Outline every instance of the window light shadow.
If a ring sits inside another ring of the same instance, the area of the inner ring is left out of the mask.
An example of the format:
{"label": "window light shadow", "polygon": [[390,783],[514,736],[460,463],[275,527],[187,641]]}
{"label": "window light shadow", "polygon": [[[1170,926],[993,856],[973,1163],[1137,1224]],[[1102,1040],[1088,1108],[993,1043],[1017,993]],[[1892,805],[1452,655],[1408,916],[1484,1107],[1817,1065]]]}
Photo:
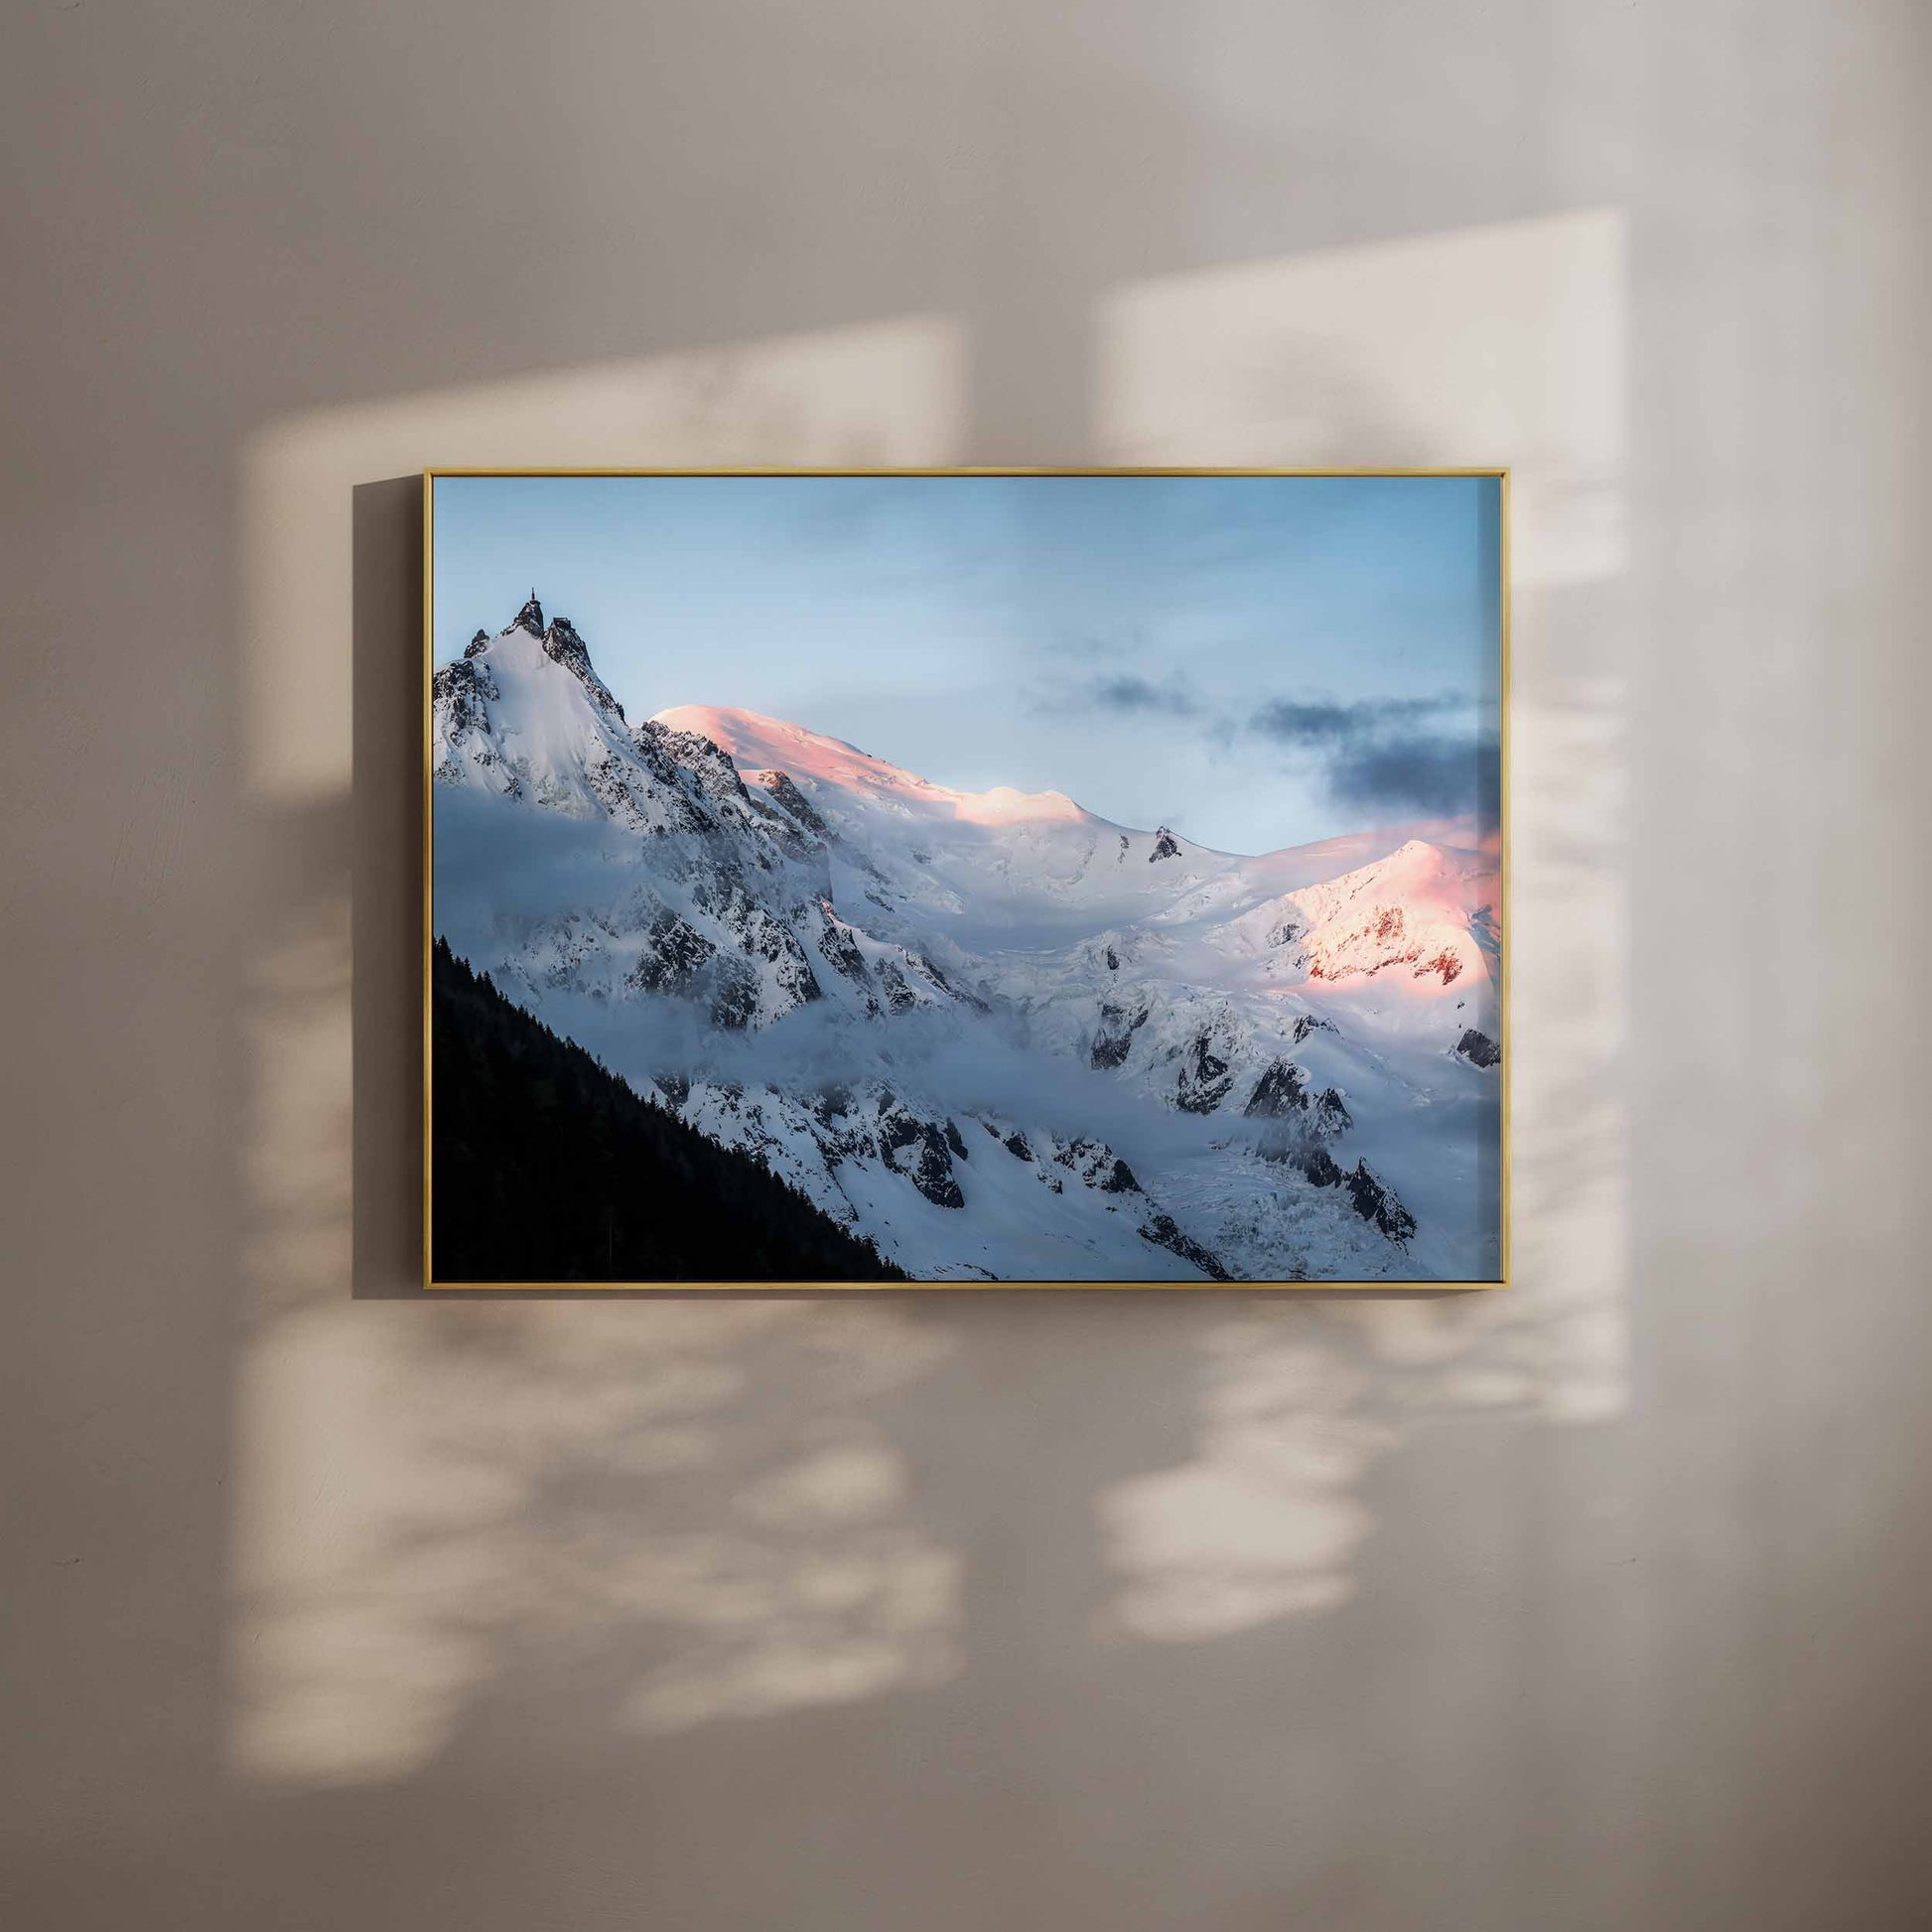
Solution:
{"label": "window light shadow", "polygon": [[1095,1624],[1104,1634],[1170,1642],[1201,1639],[1350,1599],[1373,1523],[1364,1490],[1455,1419],[1506,1416],[1558,1426],[1611,1419],[1627,1402],[1627,1115],[1619,1062],[1627,1024],[1625,647],[1618,586],[1625,566],[1625,231],[1616,210],[1592,210],[1149,280],[1115,289],[1100,312],[1095,410],[1106,457],[1127,463],[1433,466],[1511,463],[1513,628],[1510,735],[1513,1287],[1488,1296],[1269,1303],[1205,1327],[1197,1339],[1195,1452],[1185,1461],[1109,1485],[1095,1506],[1118,1590]]}
{"label": "window light shadow", "polygon": [[948,1668],[956,1560],[918,1530],[897,1459],[866,1413],[873,1393],[944,1349],[943,1333],[887,1306],[421,1303],[420,1114],[419,472],[425,466],[938,463],[955,454],[965,377],[959,333],[941,318],[916,318],[768,343],[612,363],[298,417],[266,428],[247,451],[242,474],[247,778],[284,893],[247,968],[249,1301],[237,1380],[230,1754],[249,1777],[302,1784],[392,1778],[423,1766],[485,1702],[512,1658],[528,1683],[590,1647],[628,1658],[621,1684],[600,1685],[598,1719],[647,1729],[869,1693]]}

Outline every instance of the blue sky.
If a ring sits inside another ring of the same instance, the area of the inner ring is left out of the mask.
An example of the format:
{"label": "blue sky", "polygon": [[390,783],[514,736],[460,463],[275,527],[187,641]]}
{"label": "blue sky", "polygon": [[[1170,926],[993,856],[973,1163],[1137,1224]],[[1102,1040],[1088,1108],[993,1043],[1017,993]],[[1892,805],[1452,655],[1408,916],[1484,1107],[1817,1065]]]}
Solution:
{"label": "blue sky", "polygon": [[1492,786],[1498,660],[1497,483],[1491,479],[1063,478],[446,478],[435,485],[435,657],[457,657],[477,629],[500,630],[534,586],[549,617],[568,616],[633,722],[680,703],[736,706],[803,724],[951,786],[1062,790],[1101,815],[1144,829],[1165,821],[1207,846],[1247,853],[1467,808]]}

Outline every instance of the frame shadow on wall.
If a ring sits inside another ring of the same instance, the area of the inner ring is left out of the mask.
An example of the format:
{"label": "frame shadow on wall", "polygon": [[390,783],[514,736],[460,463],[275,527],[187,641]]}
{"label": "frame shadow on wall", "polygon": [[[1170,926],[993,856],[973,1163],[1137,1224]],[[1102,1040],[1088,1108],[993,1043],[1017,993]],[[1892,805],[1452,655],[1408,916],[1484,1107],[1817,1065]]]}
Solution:
{"label": "frame shadow on wall", "polygon": [[420,613],[422,609],[421,478],[409,476],[357,484],[352,493],[351,1051],[352,1294],[359,1298],[392,1298],[420,1294],[425,1212],[420,1103],[423,1076],[421,923],[424,840],[421,764],[422,697]]}

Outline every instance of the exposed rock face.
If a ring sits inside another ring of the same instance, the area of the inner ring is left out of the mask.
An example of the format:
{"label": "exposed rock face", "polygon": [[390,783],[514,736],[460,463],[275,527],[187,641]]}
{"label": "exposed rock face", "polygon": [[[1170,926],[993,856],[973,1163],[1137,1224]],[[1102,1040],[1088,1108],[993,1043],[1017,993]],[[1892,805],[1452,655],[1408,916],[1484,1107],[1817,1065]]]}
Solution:
{"label": "exposed rock face", "polygon": [[772,967],[773,997],[761,1003],[757,990],[760,976],[747,964],[746,970],[752,982],[754,1010],[766,1007],[765,1018],[776,1018],[800,1005],[821,999],[824,995],[799,938],[751,894],[743,880],[722,867],[710,879],[702,880],[693,895],[694,903],[730,933],[747,959],[762,959]]}
{"label": "exposed rock face", "polygon": [[1183,1258],[1214,1280],[1226,1281],[1232,1278],[1213,1253],[1185,1234],[1169,1214],[1159,1213],[1137,1230],[1143,1238]]}
{"label": "exposed rock face", "polygon": [[1226,1097],[1233,1084],[1226,1061],[1215,1054],[1210,1035],[1202,1034],[1196,1037],[1184,1054],[1177,1080],[1175,1105],[1181,1110],[1202,1115],[1213,1112]]}
{"label": "exposed rock face", "polygon": [[1024,1133],[1016,1129],[1004,1138],[1003,1144],[1008,1152],[1021,1161],[1031,1163],[1034,1158],[1032,1147]]}
{"label": "exposed rock face", "polygon": [[[706,821],[695,805],[680,792],[651,794],[641,783],[635,766],[612,755],[590,765],[584,772],[585,785],[616,822],[635,830],[659,833],[706,829]],[[541,789],[538,802],[546,802]]]}
{"label": "exposed rock face", "polygon": [[828,907],[821,906],[822,924],[818,942],[819,955],[837,972],[857,986],[864,987],[868,984],[868,969],[863,955],[849,927],[835,917]]}
{"label": "exposed rock face", "polygon": [[1425,841],[1412,839],[1383,859],[1313,886],[1298,889],[1286,897],[1304,923],[1297,952],[1311,982],[1336,984],[1349,979],[1407,968],[1407,978],[1452,984],[1482,966],[1487,907],[1470,907],[1466,894],[1467,875],[1459,861]]}
{"label": "exposed rock face", "polygon": [[1245,1118],[1296,1119],[1304,1122],[1303,1132],[1318,1139],[1336,1138],[1354,1123],[1339,1092],[1332,1086],[1311,1097],[1309,1091],[1306,1071],[1294,1062],[1276,1059],[1263,1071],[1244,1109]]}
{"label": "exposed rock face", "polygon": [[987,1002],[971,991],[955,985],[932,959],[922,953],[912,955],[911,963],[916,972],[947,998],[982,1014],[992,1011]]}
{"label": "exposed rock face", "polygon": [[964,1197],[953,1169],[950,1150],[942,1129],[911,1114],[890,1095],[882,1096],[877,1138],[880,1153],[887,1166],[907,1176],[920,1194],[937,1206],[955,1209],[964,1207]]}
{"label": "exposed rock face", "polygon": [[877,1112],[870,1114],[857,1107],[853,1095],[844,1088],[835,1088],[819,1096],[812,1108],[812,1115],[820,1131],[816,1137],[819,1149],[829,1168],[848,1160],[877,1158],[880,1144],[868,1124]]}
{"label": "exposed rock face", "polygon": [[752,808],[778,846],[791,857],[800,861],[812,858],[823,850],[823,842],[815,835],[800,827],[763,795],[753,793],[751,797]]}
{"label": "exposed rock face", "polygon": [[1500,1044],[1478,1030],[1470,1029],[1463,1032],[1453,1051],[1477,1067],[1488,1068],[1496,1066],[1501,1058]]}
{"label": "exposed rock face", "polygon": [[1353,1171],[1342,1168],[1319,1142],[1303,1141],[1279,1157],[1316,1188],[1344,1188],[1356,1212],[1392,1241],[1403,1245],[1416,1233],[1415,1217],[1401,1203],[1392,1189],[1359,1159]]}
{"label": "exposed rock face", "polygon": [[[1338,982],[1361,972],[1374,972],[1390,964],[1413,964],[1421,959],[1421,947],[1409,941],[1407,912],[1403,906],[1372,906],[1364,923],[1331,948],[1311,956],[1308,971],[1311,979]],[[1430,969],[1420,968],[1417,976]]]}
{"label": "exposed rock face", "polygon": [[[542,647],[547,655],[577,676],[599,707],[623,721],[622,707],[593,668],[587,646],[567,619],[560,617],[553,621],[541,634]],[[534,597],[526,610],[534,608]],[[541,618],[539,607],[535,614]]]}
{"label": "exposed rock face", "polygon": [[533,637],[541,639],[546,627],[544,614],[534,588],[529,598],[512,621],[510,628],[521,629]]}
{"label": "exposed rock face", "polygon": [[1155,844],[1150,854],[1149,864],[1179,856],[1180,848],[1172,831],[1164,825],[1158,828]]}
{"label": "exposed rock face", "polygon": [[1090,1065],[1097,1070],[1117,1069],[1127,1058],[1136,1033],[1145,1025],[1149,1017],[1149,1010],[1143,1006],[1130,1015],[1124,1007],[1106,1002],[1101,1008],[1100,1027],[1096,1033],[1090,1052]]}
{"label": "exposed rock face", "polygon": [[1297,1017],[1292,1035],[1293,1043],[1301,1043],[1317,1030],[1338,1035],[1338,1031],[1333,1022],[1305,1012]]}
{"label": "exposed rock face", "polygon": [[487,703],[499,700],[500,692],[486,664],[476,662],[477,648],[474,644],[464,658],[439,668],[432,677],[432,701],[448,718],[451,738],[488,729]]}
{"label": "exposed rock face", "polygon": [[1324,1147],[1314,1143],[1306,1143],[1290,1151],[1287,1157],[1290,1165],[1313,1185],[1323,1187],[1340,1186],[1344,1176],[1343,1172]]}
{"label": "exposed rock face", "polygon": [[1259,1079],[1244,1109],[1244,1116],[1252,1118],[1282,1118],[1294,1113],[1307,1111],[1309,1103],[1303,1070],[1293,1063],[1277,1059],[1271,1063]]}
{"label": "exposed rock face", "polygon": [[726,822],[746,823],[752,816],[750,795],[732,759],[713,741],[698,733],[673,731],[648,719],[637,731],[638,741],[653,745],[671,768],[683,767],[696,778],[701,795],[714,804],[726,806]]}
{"label": "exposed rock face", "polygon": [[439,779],[450,782],[461,777],[460,758],[481,769],[497,775],[505,795],[516,799],[524,796],[522,781],[500,757],[490,733],[490,705],[500,701],[501,693],[485,659],[476,656],[474,644],[465,657],[438,669],[432,677],[432,701],[443,728],[445,757],[436,771]]}
{"label": "exposed rock face", "polygon": [[742,1032],[749,1028],[759,1011],[759,976],[741,956],[721,956],[717,962],[716,991],[709,1010],[710,1024],[724,1032]]}
{"label": "exposed rock face", "polygon": [[811,804],[790,774],[782,770],[774,770],[766,779],[766,789],[800,827],[822,839],[831,836],[823,818]]}
{"label": "exposed rock face", "polygon": [[1369,1170],[1365,1162],[1358,1160],[1356,1168],[1345,1176],[1345,1183],[1356,1210],[1363,1218],[1369,1220],[1388,1238],[1403,1244],[1416,1232],[1416,1219],[1399,1201],[1392,1190]]}
{"label": "exposed rock face", "polygon": [[1079,1137],[1059,1149],[1054,1156],[1055,1161],[1072,1172],[1086,1184],[1107,1193],[1140,1193],[1142,1189],[1131,1169],[1105,1143]]}
{"label": "exposed rock face", "polygon": [[639,992],[690,994],[701,972],[716,955],[716,948],[681,916],[668,908],[662,908],[651,921],[645,945],[641,948],[636,963],[625,976],[625,985]]}
{"label": "exposed rock face", "polygon": [[894,1014],[904,1014],[914,1009],[919,1003],[899,966],[890,959],[880,963],[879,976],[887,1008]]}
{"label": "exposed rock face", "polygon": [[466,658],[476,656],[487,648],[488,633],[480,627],[476,632],[465,652]]}

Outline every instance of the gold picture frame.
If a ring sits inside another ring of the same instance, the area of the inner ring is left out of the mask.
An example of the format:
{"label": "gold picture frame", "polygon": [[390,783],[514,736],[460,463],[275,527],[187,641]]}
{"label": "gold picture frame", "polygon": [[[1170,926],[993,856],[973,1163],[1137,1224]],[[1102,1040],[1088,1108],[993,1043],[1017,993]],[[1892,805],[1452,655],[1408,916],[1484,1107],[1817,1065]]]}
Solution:
{"label": "gold picture frame", "polygon": [[[423,1288],[438,1293],[481,1294],[688,1296],[760,1294],[779,1295],[1117,1292],[1184,1294],[1414,1294],[1501,1289],[1512,1282],[1512,892],[1510,775],[1511,690],[1511,471],[1506,464],[1459,467],[1040,466],[842,467],[429,467],[423,473],[422,746],[422,1003]],[[438,1279],[434,1257],[435,1087],[433,962],[435,939],[435,774],[432,682],[435,666],[435,491],[440,480],[496,478],[543,479],[1081,478],[1491,479],[1498,484],[1498,855],[1497,1013],[1499,1063],[1499,1267],[1494,1278],[1455,1280],[1428,1278],[1212,1281],[1134,1280],[695,1281],[483,1281]]]}

